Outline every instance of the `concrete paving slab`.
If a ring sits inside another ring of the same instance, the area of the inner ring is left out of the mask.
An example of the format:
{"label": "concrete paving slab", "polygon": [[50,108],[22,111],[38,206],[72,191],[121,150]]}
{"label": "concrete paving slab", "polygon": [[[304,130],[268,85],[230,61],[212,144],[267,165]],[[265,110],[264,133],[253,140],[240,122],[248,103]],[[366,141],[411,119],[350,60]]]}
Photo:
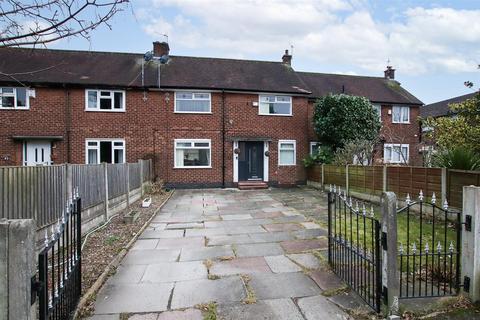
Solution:
{"label": "concrete paving slab", "polygon": [[282,210],[282,213],[286,216],[282,217],[276,218],[273,219],[275,223],[286,223],[299,222],[303,222],[306,220],[304,216],[297,213],[298,214],[288,216],[287,212],[283,212]]}
{"label": "concrete paving slab", "polygon": [[94,315],[86,319],[89,320],[120,320],[120,314],[111,314],[109,315]]}
{"label": "concrete paving slab", "polygon": [[148,265],[127,265],[121,264],[117,269],[115,273],[111,278],[107,280],[111,283],[117,284],[128,283],[139,283]]}
{"label": "concrete paving slab", "polygon": [[180,261],[192,261],[197,260],[214,259],[226,256],[233,256],[234,254],[232,249],[230,245],[224,246],[216,246],[200,248],[188,248],[182,249],[180,257]]}
{"label": "concrete paving slab", "polygon": [[304,320],[304,319],[296,306],[291,299],[274,299],[270,300],[261,300],[254,304],[220,304],[217,308],[217,313],[219,318],[225,320]]}
{"label": "concrete paving slab", "polygon": [[207,237],[208,241],[207,243],[209,247],[210,246],[226,245],[239,244],[251,243],[255,242],[249,235],[243,234],[241,235],[233,235],[215,236]]}
{"label": "concrete paving slab", "polygon": [[125,265],[138,264],[151,264],[163,262],[176,261],[180,254],[180,249],[176,250],[168,250],[148,249],[143,250],[133,250],[129,251],[121,263]]}
{"label": "concrete paving slab", "polygon": [[260,273],[252,274],[250,284],[258,299],[266,299],[289,298],[317,295],[322,292],[315,282],[303,273],[298,272],[296,273],[261,274]]}
{"label": "concrete paving slab", "polygon": [[247,220],[241,220],[219,221],[208,221],[204,223],[206,229],[207,228],[227,228],[243,226],[260,225],[272,223],[272,219],[251,219]]}
{"label": "concrete paving slab", "polygon": [[170,308],[175,309],[192,307],[198,304],[214,301],[218,303],[239,302],[243,300],[246,296],[246,295],[243,283],[240,277],[236,276],[213,280],[203,280],[185,281],[176,283]]}
{"label": "concrete paving slab", "polygon": [[347,314],[342,310],[335,305],[328,301],[326,297],[320,295],[316,296],[308,297],[298,299],[297,303],[302,312],[307,320],[322,320],[326,319],[335,320],[342,320],[353,319]]}
{"label": "concrete paving slab", "polygon": [[138,239],[132,247],[131,250],[138,250],[151,249],[155,249],[157,245],[159,240],[157,239]]}
{"label": "concrete paving slab", "polygon": [[295,238],[294,237],[291,233],[287,232],[267,232],[265,233],[261,233],[251,234],[249,235],[251,239],[250,243],[256,243],[275,242],[279,242],[288,240],[292,240]]}
{"label": "concrete paving slab", "polygon": [[146,314],[135,314],[128,317],[128,320],[157,320],[159,314],[157,313],[148,313]]}
{"label": "concrete paving slab", "polygon": [[338,295],[333,296],[326,298],[330,301],[341,307],[342,309],[347,310],[352,310],[357,309],[365,312],[369,312],[374,311],[353,291],[348,291],[350,292],[345,292]]}
{"label": "concrete paving slab", "polygon": [[203,317],[201,311],[197,309],[191,308],[184,310],[172,311],[168,311],[160,313],[157,320],[203,320]]}
{"label": "concrete paving slab", "polygon": [[274,212],[257,212],[250,214],[255,218],[276,218],[284,216],[280,211],[276,211]]}
{"label": "concrete paving slab", "polygon": [[291,272],[299,272],[303,270],[284,255],[278,255],[276,256],[266,256],[265,259],[272,272],[276,273]]}
{"label": "concrete paving slab", "polygon": [[261,256],[280,255],[284,254],[282,247],[277,243],[259,243],[257,244],[246,244],[236,245],[236,252],[238,257],[254,257]]}
{"label": "concrete paving slab", "polygon": [[320,267],[320,263],[317,258],[314,255],[307,253],[305,254],[291,254],[287,255],[288,258],[292,260],[296,263],[308,269],[316,269]]}
{"label": "concrete paving slab", "polygon": [[267,231],[272,232],[291,231],[296,231],[304,228],[300,225],[296,223],[276,223],[274,224],[268,224],[263,226]]}
{"label": "concrete paving slab", "polygon": [[191,222],[189,223],[169,223],[166,227],[165,229],[169,230],[176,229],[189,229],[202,228],[204,227],[203,223],[199,222]]}
{"label": "concrete paving slab", "polygon": [[140,235],[139,239],[152,239],[171,238],[181,238],[185,235],[183,230],[146,230]]}
{"label": "concrete paving slab", "polygon": [[203,237],[187,237],[189,238],[167,239],[159,239],[157,244],[156,249],[170,249],[172,250],[186,248],[195,248],[204,247],[205,243],[205,238]]}
{"label": "concrete paving slab", "polygon": [[253,217],[249,214],[233,214],[231,215],[223,215],[221,216],[224,221],[235,220],[242,220],[253,219]]}
{"label": "concrete paving slab", "polygon": [[227,229],[223,228],[211,228],[209,229],[192,229],[186,230],[185,235],[185,237],[197,237],[201,236],[202,237],[206,236],[208,237],[220,235],[227,235],[228,233]]}
{"label": "concrete paving slab", "polygon": [[164,230],[166,226],[166,224],[165,223],[151,223],[147,228],[147,230]]}
{"label": "concrete paving slab", "polygon": [[328,234],[327,230],[321,229],[303,229],[305,230],[300,230],[292,232],[293,236],[297,239],[307,240],[308,239],[314,239],[320,237],[327,236]]}
{"label": "concrete paving slab", "polygon": [[155,283],[167,283],[171,282],[192,280],[201,279],[206,279],[208,274],[206,266],[204,265],[202,261],[191,261],[187,262],[177,262],[154,264],[148,265],[141,280],[142,282]]}
{"label": "concrete paving slab", "polygon": [[313,222],[301,222],[301,225],[306,229],[317,229],[322,228],[319,225]]}
{"label": "concrete paving slab", "polygon": [[326,249],[328,244],[327,240],[325,239],[318,239],[314,240],[297,240],[285,241],[281,242],[281,245],[286,252],[289,253],[300,253],[304,251],[315,249]]}
{"label": "concrete paving slab", "polygon": [[95,314],[104,314],[125,313],[129,312],[133,313],[150,312],[157,312],[167,310],[168,301],[173,287],[173,283],[166,283],[162,284],[126,284],[116,285],[108,284],[103,287],[97,296],[95,307]]}
{"label": "concrete paving slab", "polygon": [[262,257],[250,257],[248,258],[238,258],[231,260],[227,261],[215,262],[210,269],[210,274],[221,276],[239,274],[265,273],[272,273],[264,258]]}
{"label": "concrete paving slab", "polygon": [[317,284],[321,289],[326,291],[329,290],[333,290],[341,287],[345,285],[342,282],[333,272],[325,270],[318,270],[311,272],[309,275]]}

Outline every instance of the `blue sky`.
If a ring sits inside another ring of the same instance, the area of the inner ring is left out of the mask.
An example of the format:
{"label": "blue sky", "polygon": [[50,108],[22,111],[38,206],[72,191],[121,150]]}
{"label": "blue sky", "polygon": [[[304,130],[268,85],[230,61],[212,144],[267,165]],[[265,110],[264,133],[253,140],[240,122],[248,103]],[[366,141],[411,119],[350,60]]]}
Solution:
{"label": "blue sky", "polygon": [[406,88],[425,103],[429,103],[472,92],[462,84],[466,79],[480,85],[480,70],[476,69],[480,61],[480,0],[435,1],[391,0],[301,0],[297,1],[275,0],[246,0],[242,1],[218,0],[132,0],[132,4],[111,21],[112,30],[103,27],[93,33],[90,41],[79,38],[65,40],[49,45],[50,48],[130,52],[143,52],[151,50],[153,40],[166,40],[162,34],[168,34],[172,55],[203,56],[266,60],[280,60],[284,50],[293,48],[293,66],[296,70],[319,72],[382,76],[388,59],[397,70],[396,78]]}

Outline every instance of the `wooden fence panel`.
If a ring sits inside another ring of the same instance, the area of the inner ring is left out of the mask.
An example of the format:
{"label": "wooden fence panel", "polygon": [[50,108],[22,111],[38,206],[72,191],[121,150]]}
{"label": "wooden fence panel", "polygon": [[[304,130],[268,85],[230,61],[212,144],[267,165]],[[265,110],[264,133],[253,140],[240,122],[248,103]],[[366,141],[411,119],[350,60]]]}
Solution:
{"label": "wooden fence panel", "polygon": [[430,199],[434,191],[439,200],[441,197],[441,168],[405,167],[407,166],[387,166],[387,191],[395,192],[400,199],[404,199],[408,193],[412,198],[416,198],[421,189],[426,199]]}
{"label": "wooden fence panel", "polygon": [[140,164],[138,163],[130,163],[132,164],[128,164],[129,176],[129,189],[131,190],[135,189],[140,188],[141,184],[140,168]]}
{"label": "wooden fence panel", "polygon": [[108,198],[111,199],[127,193],[127,182],[126,178],[127,170],[127,164],[107,164],[108,184]]}
{"label": "wooden fence panel", "polygon": [[343,166],[328,165],[324,165],[324,184],[327,185],[331,184],[345,188],[346,184],[346,168]]}
{"label": "wooden fence panel", "polygon": [[54,166],[30,167],[0,167],[0,218],[15,219],[21,219],[32,218],[36,219],[38,227],[44,226],[60,218],[66,205],[66,172],[64,166],[56,165]]}
{"label": "wooden fence panel", "polygon": [[349,190],[362,193],[379,195],[383,190],[383,166],[360,166],[352,165],[348,167]]}
{"label": "wooden fence panel", "polygon": [[72,186],[78,188],[79,195],[82,199],[82,207],[85,209],[102,203],[105,199],[105,181],[104,166],[100,164],[96,165],[72,165]]}
{"label": "wooden fence panel", "polygon": [[461,170],[457,170],[449,169],[447,172],[447,198],[451,206],[458,208],[462,208],[463,204],[463,186],[473,185],[480,186],[480,172],[465,171]]}
{"label": "wooden fence panel", "polygon": [[322,167],[321,165],[313,165],[307,169],[307,179],[310,181],[321,183]]}

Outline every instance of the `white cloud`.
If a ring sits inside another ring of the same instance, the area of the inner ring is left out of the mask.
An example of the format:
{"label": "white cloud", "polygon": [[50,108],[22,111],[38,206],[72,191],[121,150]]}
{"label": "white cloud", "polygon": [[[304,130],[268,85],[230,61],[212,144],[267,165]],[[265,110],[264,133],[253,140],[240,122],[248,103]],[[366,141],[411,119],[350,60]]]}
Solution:
{"label": "white cloud", "polygon": [[[152,0],[153,6],[148,18],[143,18],[145,32],[159,40],[161,34],[168,33],[174,54],[176,48],[194,49],[207,55],[221,57],[242,57],[255,58],[259,56],[278,57],[291,44],[295,45],[294,59],[306,59],[325,64],[344,65],[348,68],[354,67],[377,73],[384,69],[387,58],[404,74],[420,74],[439,70],[453,72],[473,71],[480,58],[477,45],[480,40],[480,10],[456,10],[448,8],[427,9],[418,7],[395,13],[395,19],[388,23],[377,22],[368,10],[368,6],[364,0],[303,0],[294,2],[285,0],[252,0],[238,1],[200,0]],[[161,16],[163,9],[174,10],[177,15]]]}

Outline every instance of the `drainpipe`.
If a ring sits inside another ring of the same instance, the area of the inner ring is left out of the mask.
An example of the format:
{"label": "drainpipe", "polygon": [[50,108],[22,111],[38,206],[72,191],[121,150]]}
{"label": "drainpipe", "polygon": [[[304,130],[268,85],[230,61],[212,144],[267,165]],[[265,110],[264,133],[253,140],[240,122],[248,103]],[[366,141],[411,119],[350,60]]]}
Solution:
{"label": "drainpipe", "polygon": [[225,163],[225,115],[225,92],[226,91],[222,90],[222,188],[225,188],[225,168],[226,170]]}
{"label": "drainpipe", "polygon": [[72,119],[71,112],[72,114],[71,105],[71,94],[69,90],[68,90],[65,85],[65,97],[66,101],[65,106],[66,106],[65,115],[66,119],[65,123],[66,127],[66,138],[67,156],[66,163],[71,163],[71,125]]}

